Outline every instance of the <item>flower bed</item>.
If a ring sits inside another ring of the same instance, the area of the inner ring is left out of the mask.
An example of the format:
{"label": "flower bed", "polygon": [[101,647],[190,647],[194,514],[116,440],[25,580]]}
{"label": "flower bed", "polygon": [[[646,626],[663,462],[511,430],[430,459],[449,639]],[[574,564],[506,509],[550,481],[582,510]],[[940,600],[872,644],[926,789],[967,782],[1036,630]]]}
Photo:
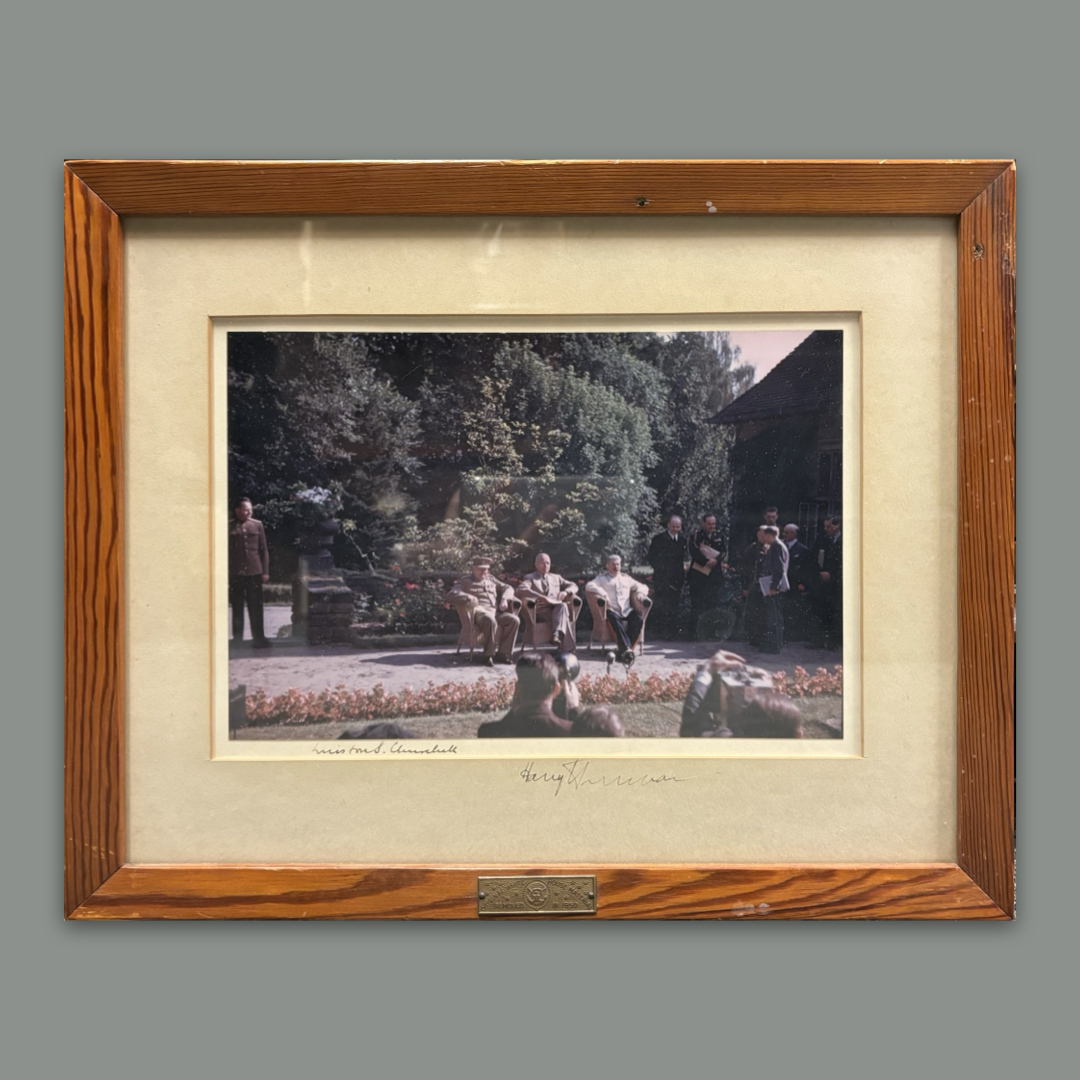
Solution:
{"label": "flower bed", "polygon": [[[272,697],[259,690],[247,697],[247,718],[250,725],[296,724],[367,721],[471,712],[490,712],[509,708],[515,681],[507,678],[491,680],[482,677],[471,683],[431,683],[419,690],[408,688],[389,694],[380,683],[369,690],[348,690],[341,685],[318,693],[294,690]],[[632,673],[624,679],[613,675],[582,676],[577,683],[583,704],[613,704],[682,702],[688,690],[693,675],[674,671],[666,675],[653,674],[644,679]],[[776,688],[794,698],[841,693],[842,667],[837,664],[831,672],[819,667],[813,676],[798,666],[792,679],[780,672],[775,678]]]}
{"label": "flower bed", "polygon": [[790,679],[784,671],[774,674],[774,688],[779,692],[794,698],[813,697],[828,694],[840,695],[842,691],[842,665],[837,664],[830,670],[819,666],[812,676],[802,666],[796,666]]}

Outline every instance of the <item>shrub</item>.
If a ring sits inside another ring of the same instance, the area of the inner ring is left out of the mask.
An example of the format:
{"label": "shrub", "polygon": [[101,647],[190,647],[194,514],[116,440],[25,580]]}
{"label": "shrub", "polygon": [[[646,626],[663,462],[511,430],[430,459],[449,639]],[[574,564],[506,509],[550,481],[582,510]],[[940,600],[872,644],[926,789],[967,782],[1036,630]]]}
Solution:
{"label": "shrub", "polygon": [[412,581],[406,580],[388,596],[381,600],[373,613],[390,634],[414,634],[437,633],[444,629],[448,621],[446,591],[441,582],[430,580]]}

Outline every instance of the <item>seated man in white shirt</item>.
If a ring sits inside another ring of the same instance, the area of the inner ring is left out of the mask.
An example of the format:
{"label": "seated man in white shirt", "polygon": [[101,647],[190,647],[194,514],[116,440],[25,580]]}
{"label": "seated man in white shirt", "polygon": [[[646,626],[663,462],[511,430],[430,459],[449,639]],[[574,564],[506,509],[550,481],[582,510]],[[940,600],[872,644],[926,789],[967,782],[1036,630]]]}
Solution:
{"label": "seated man in white shirt", "polygon": [[621,572],[621,559],[619,555],[612,554],[606,559],[605,570],[586,585],[586,591],[607,601],[606,619],[618,645],[617,659],[624,663],[633,662],[633,646],[640,634],[644,620],[641,608],[641,599],[648,595],[648,588],[630,576]]}

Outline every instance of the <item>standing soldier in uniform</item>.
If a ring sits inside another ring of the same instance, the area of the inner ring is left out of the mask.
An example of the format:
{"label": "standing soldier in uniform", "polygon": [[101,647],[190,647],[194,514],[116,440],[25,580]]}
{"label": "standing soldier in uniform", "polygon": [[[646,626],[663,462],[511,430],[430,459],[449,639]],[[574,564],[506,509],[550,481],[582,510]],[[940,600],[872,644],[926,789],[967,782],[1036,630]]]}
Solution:
{"label": "standing soldier in uniform", "polygon": [[690,542],[691,565],[687,576],[691,605],[692,631],[697,629],[698,618],[707,611],[718,606],[723,585],[724,557],[723,539],[717,528],[716,514],[707,513],[702,516],[702,525],[695,533]]}
{"label": "standing soldier in uniform", "polygon": [[448,593],[449,600],[460,611],[464,608],[471,619],[483,647],[483,662],[490,667],[495,663],[510,664],[520,621],[518,615],[510,610],[511,601],[515,599],[514,590],[490,575],[491,559],[476,557],[471,560],[471,572],[458,579]]}
{"label": "standing soldier in uniform", "polygon": [[233,640],[238,643],[243,639],[244,606],[247,605],[254,647],[263,648],[270,647],[264,632],[262,585],[269,581],[269,555],[263,524],[254,518],[251,500],[244,496],[234,505],[234,517],[229,528],[229,576],[228,595],[232,613]]}
{"label": "standing soldier in uniform", "polygon": [[739,563],[739,573],[742,598],[742,632],[750,644],[756,647],[760,644],[764,628],[763,619],[763,608],[760,602],[759,579],[762,575],[762,566],[765,550],[759,527],[756,539],[741,552]]}

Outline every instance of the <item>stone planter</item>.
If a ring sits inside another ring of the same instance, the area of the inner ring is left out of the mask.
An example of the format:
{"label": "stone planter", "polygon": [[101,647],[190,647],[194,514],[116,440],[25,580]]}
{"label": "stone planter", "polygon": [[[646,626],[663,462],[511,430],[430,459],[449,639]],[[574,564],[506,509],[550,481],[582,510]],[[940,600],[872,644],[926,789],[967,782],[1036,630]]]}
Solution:
{"label": "stone planter", "polygon": [[353,619],[353,592],[346,583],[342,574],[334,565],[332,551],[333,536],[341,529],[340,521],[330,518],[316,523],[301,535],[298,573],[293,583],[292,623],[294,637],[305,637],[310,645],[351,643],[350,625]]}

